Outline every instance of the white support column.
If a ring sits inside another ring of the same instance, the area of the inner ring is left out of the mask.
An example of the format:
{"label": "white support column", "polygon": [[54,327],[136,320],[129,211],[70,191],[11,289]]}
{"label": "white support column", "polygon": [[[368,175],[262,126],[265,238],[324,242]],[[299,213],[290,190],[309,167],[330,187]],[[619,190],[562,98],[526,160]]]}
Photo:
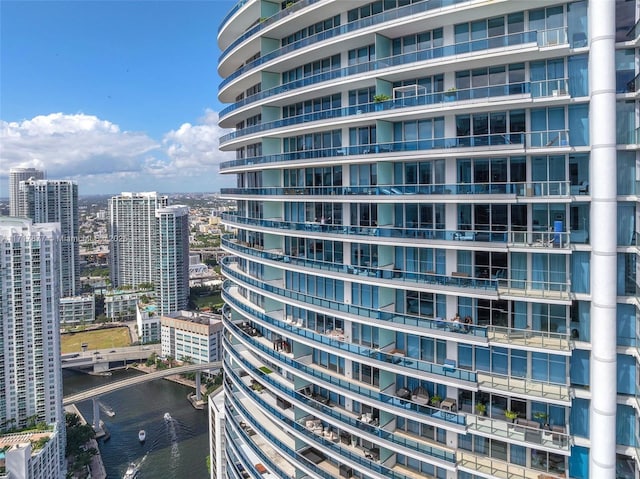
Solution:
{"label": "white support column", "polygon": [[617,241],[616,166],[615,30],[615,0],[600,0],[589,3],[589,28],[590,40],[589,81],[591,98],[589,115],[591,144],[590,177],[591,202],[590,235],[592,248],[591,259],[591,334],[592,342],[590,383],[598,386],[591,389],[592,396],[590,412],[590,477],[601,479],[616,479],[616,272],[617,266],[616,245]]}

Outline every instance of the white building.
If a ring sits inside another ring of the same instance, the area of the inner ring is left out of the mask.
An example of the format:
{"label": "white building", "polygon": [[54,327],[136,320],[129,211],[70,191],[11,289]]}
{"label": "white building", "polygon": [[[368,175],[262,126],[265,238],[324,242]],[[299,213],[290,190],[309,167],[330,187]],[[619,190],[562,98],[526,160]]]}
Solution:
{"label": "white building", "polygon": [[76,182],[68,180],[47,180],[41,179],[22,181],[19,186],[21,205],[21,214],[31,219],[36,223],[59,222],[61,229],[60,245],[61,257],[59,262],[60,288],[60,297],[67,297],[74,296],[80,292],[79,224],[78,201],[78,187]]}
{"label": "white building", "polygon": [[129,286],[133,287],[143,284],[155,284],[158,277],[159,246],[158,239],[158,231],[156,219],[156,210],[167,206],[169,199],[165,196],[160,196],[155,192],[144,192],[138,193],[125,192],[113,197],[108,202],[109,215],[108,222],[108,232],[110,244],[109,262],[112,287]]}
{"label": "white building", "polygon": [[[64,429],[65,421],[62,408],[62,379],[60,357],[60,345],[58,264],[61,232],[58,224],[52,223],[33,224],[30,219],[6,217],[0,217],[0,344],[0,382],[2,389],[0,400],[0,443],[5,432],[20,430],[34,423],[45,423],[57,429],[51,448],[58,452],[56,472],[64,471]],[[23,476],[40,478],[63,477],[59,474],[49,475],[49,460],[43,460],[42,474]],[[33,461],[33,452],[25,452],[25,462]],[[45,447],[42,453],[47,455],[52,449]]]}
{"label": "white building", "polygon": [[10,212],[10,216],[21,216],[25,215],[21,211],[22,204],[20,198],[20,189],[19,191],[20,182],[32,179],[38,180],[44,178],[44,172],[34,168],[11,168],[9,172],[9,192]]}
{"label": "white building", "polygon": [[238,233],[222,239],[223,249],[235,255],[222,261],[225,333],[226,478],[254,470],[254,455],[276,477],[329,477],[397,478],[638,479],[639,370],[640,174],[640,2],[619,0],[492,0],[303,0],[295,1],[239,0],[219,26],[219,101],[230,104],[219,113],[220,127],[235,130],[220,138],[220,148],[237,156],[221,165],[220,172],[237,175],[237,187],[222,190],[221,197],[238,201],[237,213],[222,216]]}
{"label": "white building", "polygon": [[216,393],[208,396],[209,436],[209,454],[211,467],[210,468],[210,479],[226,478],[225,434],[224,409],[224,389],[220,387]]}
{"label": "white building", "polygon": [[105,304],[105,314],[108,319],[112,321],[127,321],[136,320],[137,305],[141,298],[146,297],[151,299],[155,298],[155,294],[154,290],[148,289],[143,290],[109,290],[104,294]]}
{"label": "white building", "polygon": [[136,309],[136,317],[137,329],[140,343],[144,344],[147,343],[157,342],[161,340],[161,317],[157,310],[157,304],[152,301],[150,302],[138,302]]}
{"label": "white building", "polygon": [[182,310],[187,308],[189,296],[189,207],[181,205],[174,205],[157,209],[155,213],[157,222],[158,242],[158,272],[156,282],[156,290],[159,298],[160,314],[166,314]]}
{"label": "white building", "polygon": [[92,293],[91,295],[83,295],[71,297],[60,298],[60,321],[61,325],[89,324],[95,322],[95,297]]}
{"label": "white building", "polygon": [[10,479],[56,479],[66,477],[59,458],[64,457],[65,449],[65,434],[60,434],[60,430],[53,424],[45,430],[34,432],[34,431],[4,435],[0,436],[0,447],[4,452],[4,467],[7,475],[0,475],[0,477]]}
{"label": "white building", "polygon": [[179,360],[188,358],[195,363],[205,363],[222,360],[221,337],[223,328],[221,316],[215,314],[203,312],[180,311],[166,315],[161,317],[161,347],[163,356],[171,356]]}

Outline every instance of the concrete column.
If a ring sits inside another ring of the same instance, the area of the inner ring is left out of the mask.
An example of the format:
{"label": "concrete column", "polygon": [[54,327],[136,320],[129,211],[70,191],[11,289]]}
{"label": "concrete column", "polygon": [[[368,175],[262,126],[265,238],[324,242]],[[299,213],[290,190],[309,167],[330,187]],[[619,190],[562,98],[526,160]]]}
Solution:
{"label": "concrete column", "polygon": [[590,190],[592,199],[590,216],[591,260],[591,334],[592,342],[590,383],[598,386],[591,389],[592,396],[590,412],[590,476],[599,479],[614,479],[616,475],[616,273],[617,266],[616,247],[617,240],[616,167],[615,30],[615,2],[611,0],[589,2],[589,33],[590,37],[589,82],[591,99],[589,112],[591,148],[590,171]]}
{"label": "concrete column", "polygon": [[93,427],[94,431],[98,431],[100,428],[100,411],[99,402],[97,398],[92,398],[93,416]]}
{"label": "concrete column", "polygon": [[196,401],[200,402],[202,398],[201,393],[201,371],[197,370],[195,376],[196,397]]}

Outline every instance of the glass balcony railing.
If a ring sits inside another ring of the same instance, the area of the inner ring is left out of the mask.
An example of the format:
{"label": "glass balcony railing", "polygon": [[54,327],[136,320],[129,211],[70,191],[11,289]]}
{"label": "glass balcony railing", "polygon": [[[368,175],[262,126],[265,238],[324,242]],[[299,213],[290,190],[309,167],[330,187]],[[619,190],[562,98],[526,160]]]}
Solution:
{"label": "glass balcony railing", "polygon": [[519,395],[529,397],[535,397],[552,401],[558,401],[570,404],[571,398],[569,387],[565,384],[556,383],[499,374],[494,372],[487,372],[477,371],[479,389],[492,389],[506,392],[512,395]]}
{"label": "glass balcony railing", "polygon": [[230,19],[234,16],[236,12],[250,0],[238,0],[237,2],[229,11],[225,16],[221,22],[218,29],[219,31],[223,29],[223,28]]}
{"label": "glass balcony railing", "polygon": [[392,355],[379,350],[363,347],[352,343],[336,340],[324,335],[269,318],[263,314],[238,302],[226,291],[225,300],[234,305],[234,307],[269,323],[279,322],[277,327],[304,338],[313,340],[316,344],[321,344],[327,347],[359,356],[364,363],[371,359],[386,363],[391,363],[398,369],[402,368],[406,371],[397,371],[407,375],[411,375],[420,378],[422,373],[443,376],[473,383],[477,381],[476,375],[470,371],[420,360],[414,358]]}
{"label": "glass balcony railing", "polygon": [[551,349],[556,350],[567,351],[571,350],[570,334],[564,333],[533,330],[529,328],[524,329],[503,327],[499,326],[489,325],[487,328],[489,342],[494,343],[516,345],[538,348],[547,350]]}
{"label": "glass balcony railing", "polygon": [[303,160],[311,160],[337,157],[340,161],[342,156],[361,155],[375,155],[389,153],[399,153],[438,149],[479,147],[483,148],[500,147],[507,147],[520,150],[526,148],[547,148],[570,147],[569,131],[564,130],[544,131],[526,133],[502,133],[483,135],[464,136],[396,142],[304,150],[266,156],[262,156],[233,160],[221,163],[220,168],[222,170],[235,167]]}
{"label": "glass balcony railing", "polygon": [[254,338],[247,335],[235,324],[225,320],[225,325],[234,335],[247,343],[251,349],[258,350],[263,354],[270,357],[276,364],[284,364],[311,377],[324,384],[316,383],[323,387],[335,391],[347,391],[376,402],[382,407],[396,409],[404,412],[408,411],[457,425],[465,425],[465,416],[454,413],[436,409],[429,406],[423,406],[403,399],[393,395],[380,392],[368,387],[361,386],[355,383],[326,373],[318,369],[293,359],[262,344]]}
{"label": "glass balcony railing", "polygon": [[545,473],[538,469],[532,469],[488,456],[466,451],[458,451],[458,466],[460,470],[473,474],[480,470],[488,477],[493,477],[503,479],[560,479],[566,475],[563,473],[553,474],[549,471]]}
{"label": "glass balcony railing", "polygon": [[542,278],[538,280],[499,279],[497,288],[500,296],[511,296],[535,298],[540,298],[566,300],[570,300],[571,285],[570,281],[563,282],[551,281]]}
{"label": "glass balcony railing", "polygon": [[319,196],[350,195],[365,195],[394,196],[424,194],[429,195],[481,195],[490,194],[501,195],[505,194],[526,197],[570,196],[573,192],[569,181],[541,181],[537,182],[503,182],[481,183],[433,184],[397,184],[362,186],[315,186],[281,187],[239,188],[221,188],[221,195],[288,196],[292,195]]}
{"label": "glass balcony railing", "polygon": [[[569,246],[572,233],[562,232],[554,232],[546,229],[539,231],[472,230],[463,224],[459,230],[449,230],[428,228],[420,226],[416,227],[371,226],[352,226],[325,224],[318,222],[309,222],[299,223],[273,219],[244,218],[231,213],[226,213],[221,217],[225,223],[239,226],[244,225],[281,230],[315,233],[324,233],[337,235],[387,238],[423,239],[446,241],[473,241],[495,243],[500,243],[510,246],[527,246],[549,248],[565,248]],[[394,277],[403,278],[402,271],[397,272],[390,268],[380,267],[376,268],[369,264],[366,271],[359,271],[355,273],[386,278]],[[272,254],[274,256],[263,256],[268,259],[289,261],[293,259]],[[431,280],[431,276],[425,279]]]}
{"label": "glass balcony railing", "polygon": [[[434,60],[457,55],[466,51],[477,51],[489,48],[501,48],[505,47],[539,43],[537,30],[494,37],[490,40],[484,39],[433,48],[405,54],[394,56],[324,72],[259,92],[229,106],[220,112],[220,118],[224,118],[229,113],[243,106],[268,97],[318,83],[347,77],[353,75],[381,70],[392,67],[430,60]],[[263,56],[240,68],[226,78],[220,83],[219,90],[224,88],[237,77],[279,56],[304,46],[310,45],[316,41],[315,36],[304,39]],[[331,30],[317,35],[328,35]],[[429,1],[424,4],[437,3]],[[367,17],[366,21],[374,17]],[[347,26],[337,27],[342,28]]]}
{"label": "glass balcony railing", "polygon": [[[285,9],[280,10],[279,12],[269,17],[260,19],[257,24],[254,25],[233,41],[221,54],[218,60],[218,64],[220,64],[234,48],[269,25],[270,25],[294,12],[320,1],[321,0],[300,0],[291,6]],[[232,15],[227,15],[219,27],[220,30]],[[237,4],[232,10],[233,12],[237,11]],[[245,0],[239,3],[244,3],[248,0]]]}
{"label": "glass balcony railing", "polygon": [[[379,102],[366,103],[348,107],[319,111],[263,123],[234,131],[220,137],[220,144],[247,135],[279,128],[316,121],[341,118],[373,112],[381,112],[419,106],[440,104],[444,102],[452,101],[452,92],[437,92],[434,93]],[[485,99],[495,97],[529,93],[530,84],[525,82],[456,90],[454,100]]]}
{"label": "glass balcony railing", "polygon": [[569,94],[568,85],[568,78],[560,78],[558,79],[554,79],[539,81],[531,81],[530,88],[532,98],[565,96]]}
{"label": "glass balcony railing", "polygon": [[[343,447],[338,443],[319,435],[315,434],[303,425],[283,415],[279,409],[270,405],[241,381],[238,380],[233,383],[256,403],[262,407],[266,414],[278,421],[282,422],[302,436],[306,437],[306,443],[332,452],[339,457],[349,460],[364,468],[363,471],[373,471],[385,477],[393,479],[411,479],[410,477],[399,473],[387,467],[380,463],[367,458],[359,451],[352,450],[351,448]],[[454,454],[446,453],[452,456],[451,462],[455,462]]]}
{"label": "glass balcony railing", "polygon": [[[244,283],[264,289],[281,296],[332,310],[334,314],[341,312],[384,321],[391,323],[415,326],[436,331],[445,331],[450,329],[449,323],[441,319],[422,317],[399,313],[345,304],[341,302],[329,300],[281,288],[255,280],[247,276],[240,274],[229,267],[231,258],[224,258],[223,263],[223,270],[231,276]],[[468,328],[459,328],[456,332],[463,334],[470,334],[480,337],[487,337],[485,328],[467,324]]]}
{"label": "glass balcony railing", "polygon": [[629,93],[635,93],[639,91],[640,89],[640,73],[637,75],[630,81],[626,84],[626,92]]}
{"label": "glass balcony railing", "polygon": [[[318,465],[311,461],[302,454],[293,450],[279,439],[266,427],[255,420],[253,412],[249,412],[242,403],[242,401],[232,401],[234,409],[240,412],[251,428],[255,431],[257,431],[268,440],[270,445],[287,457],[294,461],[294,464],[302,464],[323,479],[335,479],[333,475],[319,467]],[[232,398],[236,396],[228,387],[225,390],[225,396]],[[251,445],[252,449],[257,448],[249,437],[245,436],[245,440],[246,444]],[[238,385],[243,383],[240,381],[233,383]],[[228,417],[236,417],[232,412]],[[241,428],[237,425],[236,428]]]}
{"label": "glass balcony railing", "polygon": [[467,415],[467,425],[469,430],[485,434],[489,434],[494,438],[504,439],[510,441],[525,442],[552,449],[555,451],[560,450],[568,452],[571,443],[570,437],[565,431],[565,426],[554,426],[555,430],[545,428],[535,421],[522,421],[518,422],[518,419],[512,422],[473,415]]}
{"label": "glass balcony railing", "polygon": [[[233,434],[226,437],[233,437],[237,436],[241,439],[241,443],[249,447],[255,455],[261,459],[259,460],[271,470],[275,472],[279,478],[288,478],[293,479],[293,477],[288,475],[285,471],[281,469],[277,463],[271,459],[262,448],[258,447],[255,443],[240,425],[241,418],[239,417],[237,413],[229,413],[227,416],[225,413],[225,427],[229,428],[231,422],[233,426]],[[236,455],[243,455],[242,449],[237,447],[236,441],[230,441]],[[253,464],[245,456],[245,464]]]}
{"label": "glass balcony railing", "polygon": [[[499,280],[493,279],[475,278],[466,273],[453,273],[450,275],[431,273],[410,272],[412,273],[406,273],[402,280],[428,285],[434,285],[439,291],[441,286],[460,288],[470,288],[477,289],[487,292],[494,292],[498,291],[497,285]],[[351,272],[348,265],[344,270],[347,274],[370,277],[376,275],[375,270],[372,274],[371,268],[365,267],[351,266],[352,270]],[[287,297],[296,296],[302,294],[294,291],[276,288],[281,291],[277,294]],[[447,329],[446,321],[438,318],[435,324],[440,324],[441,329]],[[536,282],[536,286],[549,286],[546,282]],[[317,298],[307,295],[303,296],[308,296],[308,300],[316,302]],[[273,288],[273,285],[265,284],[265,288]],[[239,274],[232,270],[229,270],[231,274]],[[520,286],[519,282],[514,281],[515,286]],[[244,279],[249,282],[249,276]],[[518,288],[516,292],[522,292]],[[389,277],[392,278],[393,272]],[[393,313],[394,316],[399,313]]]}
{"label": "glass balcony railing", "polygon": [[[265,156],[233,160],[221,163],[221,170],[232,167],[310,159],[316,159],[357,155],[372,155],[386,153],[414,152],[424,150],[451,148],[505,146],[521,149],[525,147],[526,133],[501,134],[481,135],[459,137],[430,139],[351,146],[305,150]],[[544,132],[537,132],[535,139],[539,139]],[[554,146],[551,144],[539,146]]]}
{"label": "glass balcony railing", "polygon": [[[334,408],[318,403],[313,405],[314,408],[335,421],[339,425],[350,426],[356,430],[362,430],[376,437],[379,445],[384,446],[384,442],[386,442],[423,454],[442,460],[449,462],[455,462],[455,455],[451,453],[438,448],[433,447],[423,442],[415,441],[363,422],[358,420],[354,417],[340,412]],[[290,390],[277,381],[270,379],[269,375],[263,375],[260,379],[261,383],[267,385],[269,390],[285,397],[290,398],[295,402],[307,404],[313,400],[303,394],[296,392]],[[225,342],[225,348],[233,356],[234,360],[241,364],[246,368],[254,367],[239,355],[233,353],[233,347]]]}

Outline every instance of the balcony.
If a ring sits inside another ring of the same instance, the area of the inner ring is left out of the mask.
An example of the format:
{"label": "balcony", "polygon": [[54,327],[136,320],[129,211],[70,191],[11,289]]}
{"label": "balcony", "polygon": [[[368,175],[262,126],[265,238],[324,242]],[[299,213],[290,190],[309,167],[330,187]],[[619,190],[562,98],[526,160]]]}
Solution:
{"label": "balcony", "polygon": [[528,378],[522,378],[494,373],[477,372],[479,389],[484,390],[493,390],[515,396],[526,398],[539,398],[548,402],[563,405],[570,405],[571,399],[570,388],[565,384],[561,384],[539,381]]}
{"label": "balcony", "polygon": [[463,135],[454,137],[371,144],[317,149],[309,149],[286,153],[233,160],[221,163],[221,170],[237,167],[305,160],[315,160],[329,158],[339,159],[344,156],[389,155],[393,153],[411,153],[420,151],[457,149],[474,148],[484,151],[494,149],[509,151],[514,150],[518,153],[523,153],[526,148],[539,149],[571,148],[568,130],[551,130],[527,133],[502,133],[467,136]]}
{"label": "balcony", "polygon": [[499,279],[497,286],[498,295],[502,298],[530,298],[552,300],[564,302],[572,300],[571,288],[571,284],[568,279],[566,282],[555,282],[544,279],[536,280]]}
{"label": "balcony", "polygon": [[496,326],[487,326],[487,333],[490,343],[547,350],[562,351],[568,353],[572,350],[569,334],[565,333],[540,331],[533,330],[529,328],[525,329],[511,328]]}
{"label": "balcony", "polygon": [[[248,135],[290,126],[338,118],[346,118],[366,113],[381,112],[392,110],[397,111],[401,109],[418,106],[437,105],[450,101],[450,92],[437,92],[429,94],[401,98],[393,100],[360,104],[344,108],[329,109],[262,123],[234,131],[220,137],[220,144]],[[521,95],[529,93],[530,86],[529,82],[521,82],[483,87],[455,90],[456,100],[483,99],[513,95]]]}
{"label": "balcony", "polygon": [[560,479],[566,477],[564,471],[564,464],[557,468],[559,470],[554,473],[550,471],[543,473],[540,470],[528,468],[490,457],[465,451],[458,451],[457,456],[459,469],[475,475],[480,475],[483,477],[487,477],[503,479]]}
{"label": "balcony", "polygon": [[[466,52],[474,52],[490,49],[499,49],[504,50],[505,47],[529,46],[533,45],[544,46],[544,42],[551,42],[552,33],[545,34],[537,31],[528,31],[438,47],[405,54],[398,55],[325,72],[272,88],[250,96],[223,109],[220,114],[221,119],[231,112],[245,105],[276,95],[323,82],[345,78],[353,75],[376,71],[397,66],[404,66],[420,62],[434,60],[438,61],[447,57],[453,57]],[[230,83],[243,74],[255,69],[273,59],[300,48],[313,44],[317,36],[324,35],[324,40],[331,30],[312,36],[267,54],[243,66],[227,77],[220,83],[219,91],[223,90]],[[429,5],[439,3],[429,1],[415,5]],[[337,28],[333,30],[345,29],[349,24]],[[370,22],[376,16],[363,19]],[[512,50],[515,55],[518,50]]]}
{"label": "balcony", "polygon": [[[394,414],[404,415],[408,413],[412,416],[417,413],[427,419],[432,419],[445,425],[452,426],[465,426],[465,416],[452,412],[447,412],[428,406],[404,400],[396,396],[394,385],[380,392],[373,386],[366,386],[351,380],[343,379],[341,375],[329,374],[326,369],[292,359],[286,355],[275,351],[270,346],[258,339],[244,334],[242,330],[225,318],[225,326],[248,348],[269,357],[277,364],[281,364],[287,369],[295,371],[297,375],[321,387],[331,390],[341,391],[351,396],[356,395],[362,397],[374,407],[392,410]],[[318,402],[318,407],[322,405]]]}
{"label": "balcony", "polygon": [[497,419],[472,415],[467,415],[467,425],[469,430],[477,434],[487,437],[499,439],[503,439],[509,442],[522,444],[528,447],[544,448],[553,452],[562,451],[568,454],[570,450],[570,435],[566,433],[566,428],[563,426],[553,426],[553,428],[546,429],[536,422],[527,420],[517,419],[513,422],[509,422]]}
{"label": "balcony", "polygon": [[583,194],[579,189],[582,185],[575,185],[571,186],[569,181],[539,181],[537,182],[502,182],[480,183],[428,184],[394,184],[359,186],[298,186],[276,187],[246,188],[221,188],[221,194],[232,196],[318,196],[322,197],[331,196],[375,195],[382,197],[379,201],[384,201],[384,197],[390,197],[421,195],[464,195],[466,199],[470,195],[510,195],[514,197],[531,197],[535,198],[558,197],[568,197],[574,193]]}
{"label": "balcony", "polygon": [[[378,420],[372,418],[370,414],[358,416],[354,413],[343,409],[318,402],[299,392],[293,391],[277,381],[263,376],[262,381],[267,385],[267,389],[271,394],[261,395],[265,403],[271,404],[276,402],[273,396],[283,395],[294,404],[309,414],[295,421],[299,424],[303,425],[305,429],[334,443],[340,443],[342,447],[351,443],[351,441],[346,442],[341,440],[341,434],[337,432],[338,427],[350,434],[355,434],[381,446],[400,450],[405,449],[415,453],[423,454],[439,460],[452,463],[456,460],[454,454],[443,447],[434,447],[426,442],[412,439],[388,430],[392,424],[381,425],[377,424]],[[240,356],[232,352],[235,360],[246,368],[254,367]],[[232,350],[231,345],[226,346]],[[248,391],[246,385],[244,390]]]}

